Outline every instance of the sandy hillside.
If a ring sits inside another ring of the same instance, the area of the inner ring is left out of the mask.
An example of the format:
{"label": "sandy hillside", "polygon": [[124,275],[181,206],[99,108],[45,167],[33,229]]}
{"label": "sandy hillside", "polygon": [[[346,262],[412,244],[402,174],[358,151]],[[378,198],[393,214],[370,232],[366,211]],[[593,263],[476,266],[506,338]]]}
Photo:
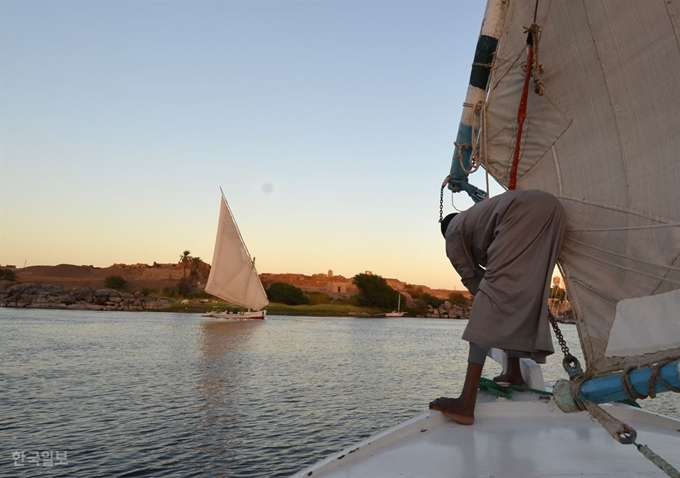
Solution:
{"label": "sandy hillside", "polygon": [[34,266],[16,270],[17,274],[17,280],[24,283],[54,284],[67,289],[78,287],[104,288],[105,284],[105,279],[110,276],[120,276],[127,280],[131,289],[136,290],[147,288],[161,290],[165,287],[176,286],[183,275],[183,268],[178,264],[166,264],[153,266],[141,265],[115,265],[103,268],[62,264],[55,266]]}

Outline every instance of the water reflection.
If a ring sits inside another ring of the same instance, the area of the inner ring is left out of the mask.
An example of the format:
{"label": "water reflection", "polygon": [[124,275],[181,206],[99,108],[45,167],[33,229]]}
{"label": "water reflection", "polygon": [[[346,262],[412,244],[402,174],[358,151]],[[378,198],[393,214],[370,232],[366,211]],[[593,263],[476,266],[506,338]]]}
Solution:
{"label": "water reflection", "polygon": [[208,420],[214,417],[212,412],[216,410],[223,410],[230,405],[233,400],[232,391],[237,387],[239,379],[243,372],[243,367],[247,362],[248,342],[259,327],[263,325],[261,322],[247,321],[207,320],[201,324],[201,341],[200,348],[202,355],[202,360],[200,364],[200,376],[197,382],[198,394],[203,398],[204,408]]}

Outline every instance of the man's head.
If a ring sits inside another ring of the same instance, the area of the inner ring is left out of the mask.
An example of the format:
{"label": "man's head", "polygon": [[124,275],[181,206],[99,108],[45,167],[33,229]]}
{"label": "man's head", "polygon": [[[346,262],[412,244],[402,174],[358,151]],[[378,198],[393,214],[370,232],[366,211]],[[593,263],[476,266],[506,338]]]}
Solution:
{"label": "man's head", "polygon": [[440,224],[441,226],[441,230],[442,236],[444,236],[445,238],[446,231],[450,222],[457,214],[458,213],[452,213],[443,218]]}

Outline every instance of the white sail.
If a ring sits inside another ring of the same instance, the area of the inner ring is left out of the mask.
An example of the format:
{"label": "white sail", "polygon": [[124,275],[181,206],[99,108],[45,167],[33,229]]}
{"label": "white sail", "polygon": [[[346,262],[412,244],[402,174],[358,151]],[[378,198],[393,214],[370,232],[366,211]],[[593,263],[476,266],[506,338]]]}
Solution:
{"label": "white sail", "polygon": [[224,300],[255,310],[262,310],[268,303],[266,294],[255,268],[254,262],[246,247],[224,195],[222,194],[218,227],[212,263],[209,277],[205,289],[209,293]]}
{"label": "white sail", "polygon": [[[493,63],[485,105],[474,121],[478,134],[475,156],[499,183],[508,187],[518,125],[517,114],[524,81],[523,67],[528,55],[526,28],[535,23],[540,27],[540,38],[535,48],[544,95],[538,95],[531,80],[518,164],[517,189],[541,189],[559,197],[568,214],[567,230],[559,262],[570,296],[589,373],[598,374],[679,358],[680,295],[666,293],[680,289],[680,37],[678,4],[665,0],[551,0],[517,1],[495,2],[498,10],[488,17],[500,22],[498,45]],[[645,328],[654,329],[655,343],[636,344],[641,337],[631,332],[635,321],[643,322]],[[622,300],[642,300],[639,307],[621,307]],[[616,313],[620,310],[636,310],[637,318]]]}

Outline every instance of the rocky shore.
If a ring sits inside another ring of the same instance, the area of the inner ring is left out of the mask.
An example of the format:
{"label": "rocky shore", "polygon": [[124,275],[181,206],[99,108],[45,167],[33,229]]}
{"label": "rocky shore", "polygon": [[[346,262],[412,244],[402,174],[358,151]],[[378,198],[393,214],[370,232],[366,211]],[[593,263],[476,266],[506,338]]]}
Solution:
{"label": "rocky shore", "polygon": [[138,292],[132,294],[106,288],[98,289],[87,287],[78,287],[68,291],[59,286],[33,283],[22,283],[11,286],[0,292],[0,306],[5,307],[47,309],[63,309],[109,311],[143,311],[168,309],[174,302],[170,299],[163,297],[148,298]]}
{"label": "rocky shore", "polygon": [[453,305],[448,301],[446,301],[436,309],[431,306],[428,306],[426,317],[429,318],[447,318],[452,319],[469,320],[471,307],[462,307]]}

